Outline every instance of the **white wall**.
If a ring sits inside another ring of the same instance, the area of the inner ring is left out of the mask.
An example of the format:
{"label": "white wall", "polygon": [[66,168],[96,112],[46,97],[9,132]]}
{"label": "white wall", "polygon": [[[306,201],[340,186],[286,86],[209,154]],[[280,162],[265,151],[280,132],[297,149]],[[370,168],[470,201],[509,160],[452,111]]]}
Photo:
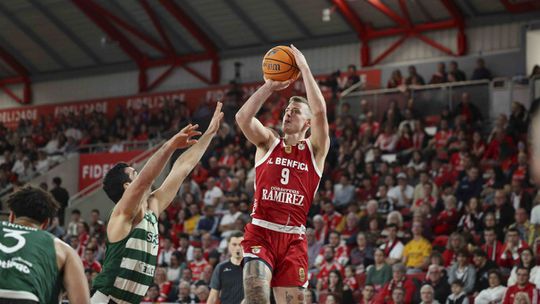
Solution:
{"label": "white wall", "polygon": [[526,58],[527,72],[530,73],[535,65],[540,65],[540,29],[535,30],[527,31],[526,36]]}
{"label": "white wall", "polygon": [[[376,67],[382,69],[382,79],[383,85],[394,68],[401,68],[414,63],[427,80],[435,70],[434,62],[441,61],[456,60],[469,76],[472,71],[475,59],[480,55],[486,59],[488,65],[496,75],[511,75],[524,73],[522,48],[524,43],[521,39],[524,21],[504,24],[471,28],[467,30],[469,50],[468,56],[456,58],[449,56],[416,39],[409,39],[397,50]],[[75,79],[37,83],[33,84],[34,99],[32,104],[42,104],[136,94],[138,86],[138,71],[119,73]],[[317,74],[329,73],[338,69],[344,70],[349,64],[360,65],[360,43],[352,40],[351,43],[303,50],[310,63],[313,72]],[[234,63],[238,61],[243,63],[242,72],[242,80],[248,82],[262,80],[261,66],[262,54],[261,55],[226,59],[221,61],[222,75],[222,83],[227,83],[234,78]],[[181,68],[177,68],[169,78],[154,91],[166,91],[185,88],[202,87],[206,85]],[[445,30],[426,34],[451,49],[456,50],[456,34],[454,30]],[[397,38],[385,38],[371,42],[372,58],[384,51]],[[208,77],[210,70],[210,62],[200,62],[190,66]],[[20,106],[2,93],[0,97],[0,108],[8,108]],[[150,72],[150,79],[154,79],[162,68]]]}

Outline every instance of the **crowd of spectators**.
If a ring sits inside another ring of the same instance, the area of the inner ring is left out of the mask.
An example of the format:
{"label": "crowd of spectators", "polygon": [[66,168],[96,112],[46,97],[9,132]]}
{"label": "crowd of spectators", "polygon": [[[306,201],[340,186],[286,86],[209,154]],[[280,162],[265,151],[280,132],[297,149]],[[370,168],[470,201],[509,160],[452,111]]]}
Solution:
{"label": "crowd of spectators", "polygon": [[[416,109],[413,99],[402,109],[393,101],[380,119],[376,118],[366,102],[362,102],[361,112],[352,114],[345,104],[330,122],[331,147],[319,189],[309,213],[306,234],[309,256],[309,286],[305,296],[313,303],[469,303],[476,296],[476,303],[512,303],[521,298],[535,303],[540,285],[540,271],[536,265],[540,257],[540,201],[530,175],[528,166],[529,154],[526,143],[528,112],[522,104],[514,102],[510,115],[500,114],[489,133],[481,128],[486,122],[466,92],[453,112],[446,111],[439,116],[434,135],[427,134],[422,109]],[[249,223],[253,191],[255,147],[248,142],[231,119],[226,119],[201,162],[184,182],[170,207],[159,216],[160,249],[154,282],[144,299],[151,302],[206,303],[212,272],[217,263],[228,258],[226,238]],[[24,168],[44,167],[40,161],[75,151],[88,144],[109,143],[112,151],[121,151],[124,142],[166,137],[168,132],[211,113],[211,103],[204,103],[193,113],[181,102],[168,102],[161,111],[117,109],[113,119],[96,112],[78,116],[43,117],[37,125],[22,121],[15,132],[1,127],[0,148],[0,184],[5,185],[16,180],[25,181]],[[94,209],[88,219],[82,219],[80,212],[74,210],[68,223],[62,225],[56,218],[48,230],[67,241],[81,256],[89,282],[100,271],[105,249],[105,215]],[[278,129],[286,99],[275,94],[264,104],[259,116],[264,125]],[[235,111],[243,97],[233,95],[225,98],[225,111]],[[451,64],[451,71],[443,77],[460,79],[464,75]],[[415,83],[423,79],[410,68],[410,77]],[[54,188],[57,193],[62,181],[56,180]]]}
{"label": "crowd of spectators", "polygon": [[[0,123],[0,193],[11,185],[20,185],[47,171],[65,159],[69,154],[88,150],[88,146],[103,144],[111,152],[121,152],[128,149],[126,143],[143,142],[153,139],[167,136],[168,131],[184,124],[187,120],[189,111],[185,103],[181,103],[177,101],[166,101],[160,111],[153,111],[145,105],[140,110],[128,109],[121,107],[114,110],[114,117],[107,117],[106,113],[95,111],[84,113],[75,113],[41,116],[37,122],[21,119],[15,129],[8,128]],[[99,148],[92,148],[92,152],[99,151]]]}
{"label": "crowd of spectators", "polygon": [[[404,77],[399,69],[393,71],[387,83],[387,88],[396,88],[405,85],[414,85],[437,84],[452,82],[466,81],[467,79],[465,72],[460,69],[456,61],[451,61],[448,65],[448,71],[446,68],[446,64],[443,62],[438,63],[436,71],[427,82],[417,71],[415,66],[408,66],[408,76]],[[476,64],[476,66],[469,80],[481,80],[485,79],[490,80],[493,78],[491,71],[487,68],[486,68],[484,59],[478,57]]]}

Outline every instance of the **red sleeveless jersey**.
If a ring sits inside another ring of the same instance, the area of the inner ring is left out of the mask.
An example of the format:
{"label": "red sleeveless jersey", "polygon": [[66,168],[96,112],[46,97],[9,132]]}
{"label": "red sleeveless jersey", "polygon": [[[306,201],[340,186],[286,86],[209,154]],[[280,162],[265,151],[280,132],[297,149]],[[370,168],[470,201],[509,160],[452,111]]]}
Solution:
{"label": "red sleeveless jersey", "polygon": [[298,227],[306,224],[307,215],[320,182],[321,174],[315,163],[313,148],[309,139],[300,141],[296,146],[286,147],[282,139],[276,139],[264,157],[255,164],[255,189],[253,210],[251,215],[255,219],[259,219],[277,224]]}

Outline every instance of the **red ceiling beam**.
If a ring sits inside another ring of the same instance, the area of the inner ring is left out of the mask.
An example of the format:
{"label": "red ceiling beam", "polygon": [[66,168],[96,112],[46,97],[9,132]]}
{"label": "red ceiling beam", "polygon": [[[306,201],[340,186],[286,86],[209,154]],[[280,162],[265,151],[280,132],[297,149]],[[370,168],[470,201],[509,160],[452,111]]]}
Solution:
{"label": "red ceiling beam", "polygon": [[97,12],[98,16],[107,18],[131,34],[142,40],[150,46],[157,50],[166,55],[169,51],[161,45],[152,38],[141,32],[139,30],[122,19],[104,8],[94,1],[85,1],[88,5],[92,6],[95,11]]}
{"label": "red ceiling beam", "polygon": [[169,54],[173,54],[176,52],[175,51],[174,47],[166,33],[161,24],[158,17],[155,12],[148,3],[147,0],[140,0],[140,3],[150,18],[155,28],[156,28],[162,39],[167,46],[167,50]]}
{"label": "red ceiling beam", "polygon": [[526,2],[523,1],[518,3],[513,3],[509,0],[501,0],[501,3],[505,6],[506,10],[512,13],[521,13],[534,10],[540,10],[540,1],[536,0],[533,0]]}
{"label": "red ceiling beam", "polygon": [[[141,5],[148,15],[156,29],[165,43],[165,47],[123,20],[99,5],[92,0],[72,0],[74,4],[112,39],[118,42],[120,47],[137,65],[139,69],[139,74],[138,78],[139,86],[139,92],[151,91],[155,88],[171,75],[175,67],[184,67],[189,62],[209,60],[213,61],[212,62],[211,72],[212,78],[210,82],[207,78],[201,79],[200,74],[191,69],[186,69],[187,71],[205,82],[214,84],[219,82],[220,73],[219,66],[219,59],[217,49],[208,38],[195,36],[203,34],[200,30],[191,33],[200,41],[204,41],[203,46],[207,48],[206,52],[193,54],[181,55],[176,54],[173,46],[170,40],[166,34],[155,12],[146,0],[140,0]],[[145,54],[135,46],[125,34],[120,31],[117,27],[121,28],[133,35],[137,37],[150,46],[163,53],[164,57],[160,58],[151,58]],[[167,66],[168,68],[153,81],[149,83],[148,74],[148,70],[152,68],[162,67]],[[164,5],[167,9],[177,7],[171,1],[167,1]],[[189,26],[192,30],[196,27],[195,22]],[[184,19],[182,25],[187,21]]]}
{"label": "red ceiling beam", "polygon": [[[210,55],[212,61],[211,74],[211,83],[215,84],[219,82],[220,75],[220,71],[218,50],[216,46],[207,35],[199,27],[191,18],[188,14],[183,11],[174,1],[166,0],[160,0],[160,2],[178,22],[184,26],[190,33],[203,47],[208,55]],[[189,72],[192,74],[197,77],[195,73]],[[188,72],[190,71],[186,69]]]}
{"label": "red ceiling beam", "polygon": [[143,63],[145,56],[141,51],[136,48],[134,44],[117,29],[107,20],[96,11],[94,5],[92,5],[92,1],[86,0],[71,0],[85,15],[99,27],[113,40],[118,42],[119,46],[132,60],[136,62],[139,67],[143,65]]}
{"label": "red ceiling beam", "polygon": [[400,16],[392,10],[379,0],[368,0],[368,3],[375,7],[378,10],[387,16],[391,19],[396,23],[404,28],[407,28],[408,26],[407,22]]}
{"label": "red ceiling beam", "polygon": [[[32,93],[31,88],[31,82],[29,73],[27,69],[21,64],[10,54],[6,51],[0,47],[0,59],[8,65],[12,70],[18,74],[17,76],[3,79],[0,79],[0,88],[9,96],[14,100],[19,103],[23,104],[27,104],[31,102]],[[11,85],[23,85],[22,97],[17,96],[10,88]]]}
{"label": "red ceiling beam", "polygon": [[[459,56],[465,54],[467,46],[466,40],[464,19],[459,10],[455,5],[452,0],[440,0],[449,12],[452,19],[443,21],[413,24],[405,0],[399,0],[399,5],[404,17],[401,16],[383,3],[381,0],[367,0],[371,5],[394,21],[399,26],[385,29],[373,29],[369,24],[365,24],[358,15],[345,0],[330,0],[355,31],[362,42],[361,55],[361,60],[362,66],[368,66],[376,64],[380,62],[394,51],[410,37],[416,37],[430,46],[450,55]],[[457,41],[457,52],[455,53],[451,50],[423,34],[423,32],[436,30],[449,29],[455,29],[458,28]],[[371,52],[369,42],[374,39],[394,36],[401,36],[374,60],[371,60]]]}

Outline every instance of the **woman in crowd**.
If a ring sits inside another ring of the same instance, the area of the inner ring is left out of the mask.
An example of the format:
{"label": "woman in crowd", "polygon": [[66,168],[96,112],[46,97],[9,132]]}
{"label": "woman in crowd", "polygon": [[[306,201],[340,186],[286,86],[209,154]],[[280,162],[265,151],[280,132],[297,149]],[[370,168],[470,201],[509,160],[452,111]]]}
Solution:
{"label": "woman in crowd", "polygon": [[491,270],[488,272],[489,288],[483,290],[479,293],[475,299],[475,304],[484,304],[501,303],[504,297],[506,291],[506,287],[502,285],[502,276],[499,271],[495,270]]}
{"label": "woman in crowd", "polygon": [[448,271],[448,281],[450,285],[457,280],[461,280],[464,285],[463,291],[467,294],[472,293],[476,279],[476,271],[474,265],[471,265],[469,261],[470,260],[470,256],[467,250],[462,250],[457,253],[457,262],[452,265]]}
{"label": "woman in crowd", "polygon": [[377,292],[387,283],[392,279],[392,270],[390,266],[385,262],[385,255],[383,250],[378,247],[375,251],[374,256],[375,264],[367,268],[366,284],[374,285],[375,292]]}

